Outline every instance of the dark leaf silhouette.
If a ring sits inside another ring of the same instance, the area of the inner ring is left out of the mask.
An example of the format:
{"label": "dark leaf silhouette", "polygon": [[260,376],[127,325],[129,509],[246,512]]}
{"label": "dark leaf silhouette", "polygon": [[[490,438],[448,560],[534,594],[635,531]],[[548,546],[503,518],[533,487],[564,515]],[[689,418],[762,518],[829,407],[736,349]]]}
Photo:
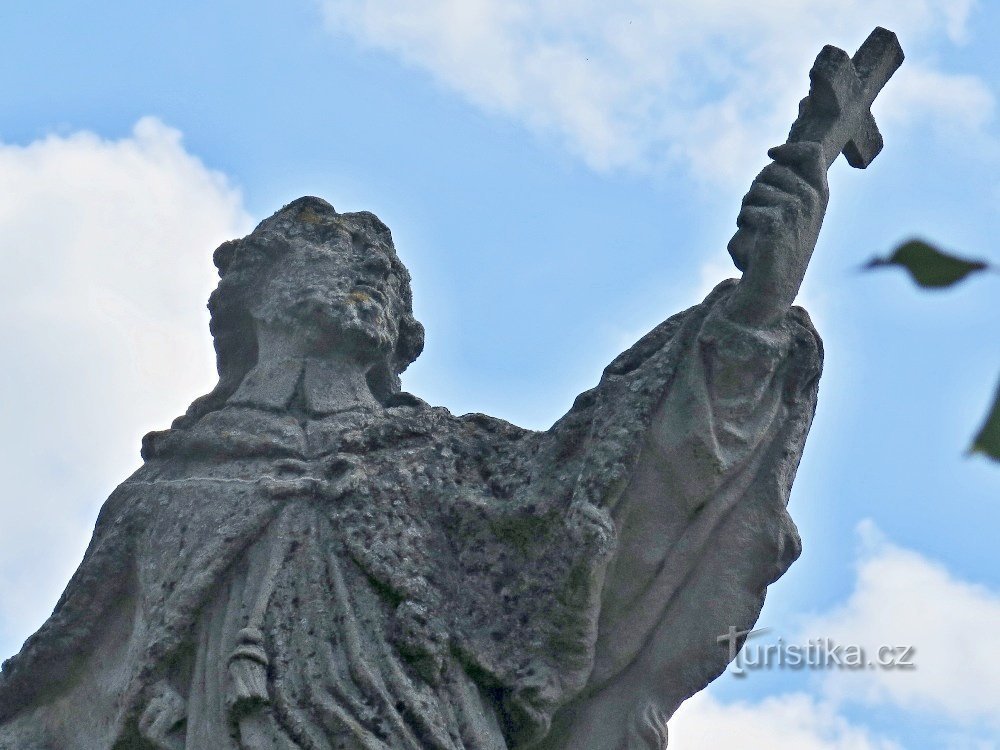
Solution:
{"label": "dark leaf silhouette", "polygon": [[971,274],[988,268],[988,264],[982,261],[964,259],[944,252],[920,240],[911,240],[902,244],[887,258],[874,258],[865,265],[864,269],[872,269],[887,266],[898,266],[906,269],[918,285],[927,288],[944,288],[954,284]]}
{"label": "dark leaf silhouette", "polygon": [[997,390],[991,410],[978,434],[975,438],[970,449],[971,452],[984,454],[996,461],[1000,461],[1000,384]]}

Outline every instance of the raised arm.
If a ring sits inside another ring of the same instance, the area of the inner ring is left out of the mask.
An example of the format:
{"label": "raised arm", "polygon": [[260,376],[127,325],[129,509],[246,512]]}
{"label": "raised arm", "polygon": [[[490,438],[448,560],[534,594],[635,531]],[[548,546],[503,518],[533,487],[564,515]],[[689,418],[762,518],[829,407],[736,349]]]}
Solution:
{"label": "raised arm", "polygon": [[790,131],[787,143],[768,151],[773,161],[755,178],[737,219],[738,230],[729,244],[730,255],[745,277],[728,305],[732,319],[753,326],[769,326],[782,317],[796,297],[817,240],[828,200],[827,170],[842,152],[852,167],[866,168],[882,149],[882,138],[869,109],[876,96],[904,59],[896,35],[880,27],[875,29],[852,58],[836,47],[824,46],[810,72],[810,94],[801,102],[799,114]]}
{"label": "raised arm", "polygon": [[737,220],[738,230],[729,244],[729,250],[737,266],[744,271],[743,277],[726,306],[728,315],[735,321],[753,327],[768,327],[784,315],[797,295],[816,244],[827,206],[829,195],[823,151],[820,144],[813,142],[786,143],[767,152],[775,160],[758,174],[743,201]]}
{"label": "raised arm", "polygon": [[594,750],[659,750],[665,745],[665,723],[679,704],[720,674],[732,656],[717,641],[730,628],[751,629],[759,614],[766,587],[785,571],[801,550],[797,533],[785,507],[814,409],[823,351],[806,313],[792,307],[814,249],[828,202],[827,169],[841,152],[855,168],[867,166],[882,146],[869,110],[872,100],[903,58],[893,33],[877,28],[852,58],[838,48],[824,47],[810,73],[811,87],[786,143],[768,151],[773,161],[759,173],[743,201],[729,252],[744,275],[740,282],[723,284],[701,305],[687,312],[669,342],[652,354],[649,340],[632,349],[647,357],[643,363],[609,368],[607,378],[622,377],[622,392],[642,392],[642,378],[666,372],[625,489],[611,508],[618,542],[604,577],[593,670],[582,696],[558,714],[546,750],[586,746]]}

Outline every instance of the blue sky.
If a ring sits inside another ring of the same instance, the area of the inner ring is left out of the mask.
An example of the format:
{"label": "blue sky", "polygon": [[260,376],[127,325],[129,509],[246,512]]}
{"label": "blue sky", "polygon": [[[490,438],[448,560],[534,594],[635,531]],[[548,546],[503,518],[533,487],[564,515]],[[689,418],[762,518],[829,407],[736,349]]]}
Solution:
{"label": "blue sky", "polygon": [[373,210],[388,224],[414,279],[416,312],[429,331],[424,354],[405,376],[404,387],[455,412],[483,411],[535,429],[550,425],[613,357],[665,316],[696,302],[720,279],[735,274],[725,252],[742,194],[793,118],[811,60],[824,42],[854,50],[875,24],[895,29],[909,58],[875,105],[887,148],[866,172],[833,166],[831,207],[801,299],[824,335],[828,355],[817,416],[790,504],[806,546],[803,557],[771,591],[761,622],[788,642],[829,635],[844,642],[913,644],[917,669],[905,674],[768,671],[721,679],[674,718],[672,747],[923,748],[989,748],[1000,744],[1000,679],[983,665],[1000,647],[988,624],[1000,622],[1000,569],[995,539],[1000,523],[1000,467],[962,455],[986,410],[1000,370],[998,276],[984,276],[944,293],[917,292],[901,274],[858,274],[860,263],[915,234],[965,254],[999,261],[1000,131],[997,123],[999,6],[970,0],[778,2],[623,2],[611,10],[596,2],[326,0],[104,3],[7,0],[0,12],[0,230],[3,391],[0,517],[0,651],[9,655],[42,622],[83,552],[101,501],[137,464],[140,435],[165,425],[212,382],[205,299],[213,284],[210,250],[301,194],[321,195],[341,210]]}

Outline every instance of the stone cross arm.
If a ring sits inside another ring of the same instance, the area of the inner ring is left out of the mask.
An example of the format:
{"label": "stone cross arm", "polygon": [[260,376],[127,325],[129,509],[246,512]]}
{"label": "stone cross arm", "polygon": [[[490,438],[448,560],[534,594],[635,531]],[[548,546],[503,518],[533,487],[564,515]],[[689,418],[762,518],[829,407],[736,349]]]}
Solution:
{"label": "stone cross arm", "polygon": [[812,141],[822,145],[828,169],[842,151],[851,167],[866,168],[882,149],[883,140],[869,108],[887,81],[901,65],[904,55],[895,34],[881,27],[876,27],[852,58],[840,48],[828,45],[821,50],[810,72],[810,93],[800,103],[799,114],[790,131],[788,142]]}

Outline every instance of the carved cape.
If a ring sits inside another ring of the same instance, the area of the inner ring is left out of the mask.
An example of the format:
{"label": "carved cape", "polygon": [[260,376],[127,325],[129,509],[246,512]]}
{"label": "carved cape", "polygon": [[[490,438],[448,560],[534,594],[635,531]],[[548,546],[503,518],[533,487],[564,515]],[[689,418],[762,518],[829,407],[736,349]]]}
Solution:
{"label": "carved cape", "polygon": [[[184,669],[207,606],[253,547],[310,537],[313,550],[328,546],[346,580],[368,586],[385,608],[385,638],[412,694],[394,707],[400,713],[442,694],[436,686],[457,668],[472,678],[482,696],[504,707],[497,718],[507,746],[522,747],[542,737],[557,710],[583,691],[594,668],[603,577],[616,537],[610,514],[629,481],[652,416],[685,357],[697,355],[698,335],[706,315],[733,287],[727,281],[703,303],[667,320],[606,368],[599,386],[578,396],[571,410],[548,431],[535,433],[483,415],[456,416],[402,394],[380,414],[355,422],[335,414],[305,427],[293,416],[231,405],[207,415],[190,428],[152,434],[145,443],[145,464],[110,496],[100,515],[90,547],[50,618],[0,673],[0,748],[4,722],[39,711],[82,680],[114,681],[113,722],[100,730],[122,743],[132,737],[154,685]],[[753,613],[755,619],[765,587],[798,555],[798,541],[784,507],[814,407],[820,357],[819,341],[803,312],[792,310],[784,324],[795,332],[784,385],[788,412],[764,449],[781,457],[765,476],[746,482],[777,518],[760,525],[774,551],[774,565],[763,577]],[[446,710],[431,709],[431,727],[407,720],[418,741],[440,748],[504,747],[466,735]],[[277,575],[291,575],[295,555],[284,548]],[[379,657],[364,653],[365,667],[379,670]],[[620,663],[601,677],[610,681],[625,666]],[[117,633],[113,647],[100,645],[108,632]],[[699,543],[716,544],[709,528]]]}

